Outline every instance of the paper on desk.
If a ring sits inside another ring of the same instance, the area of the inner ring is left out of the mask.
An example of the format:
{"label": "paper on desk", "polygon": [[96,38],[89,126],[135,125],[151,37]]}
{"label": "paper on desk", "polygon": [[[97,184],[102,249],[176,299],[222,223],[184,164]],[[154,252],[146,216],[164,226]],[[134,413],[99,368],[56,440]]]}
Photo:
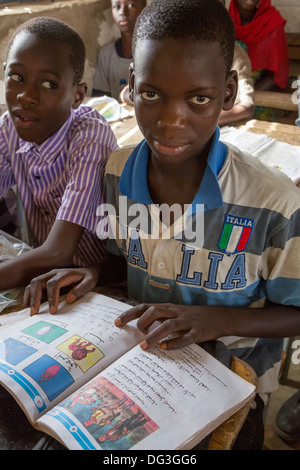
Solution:
{"label": "paper on desk", "polygon": [[125,119],[132,116],[132,114],[116,100],[113,98],[106,96],[100,96],[102,97],[91,98],[87,101],[85,101],[85,105],[90,106],[97,110],[109,123],[114,122]]}
{"label": "paper on desk", "polygon": [[248,153],[257,158],[267,166],[277,168],[286,174],[297,185],[300,181],[300,146],[296,146],[283,142],[279,141],[264,134],[257,134],[227,126],[222,128],[221,127],[220,138],[223,142],[231,144],[243,151]]}

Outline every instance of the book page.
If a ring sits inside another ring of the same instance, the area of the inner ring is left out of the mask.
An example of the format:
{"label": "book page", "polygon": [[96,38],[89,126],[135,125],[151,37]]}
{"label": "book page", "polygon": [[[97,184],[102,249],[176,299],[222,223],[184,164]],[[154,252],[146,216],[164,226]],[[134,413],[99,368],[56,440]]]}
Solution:
{"label": "book page", "polygon": [[118,357],[139,342],[140,335],[134,323],[121,330],[114,325],[115,318],[130,307],[126,304],[99,294],[90,293],[70,306],[64,302],[60,305],[58,313],[54,315],[48,314],[48,305],[43,305],[41,314],[30,317],[28,312],[28,318],[16,322],[11,326],[6,326],[0,330],[0,382],[6,389],[12,393],[25,412],[32,423],[42,414],[92,378]]}
{"label": "book page", "polygon": [[198,443],[220,423],[232,414],[253,396],[255,387],[239,377],[197,345],[192,345],[181,350],[165,351],[155,347],[152,352],[143,352],[138,345],[110,366],[96,378],[41,418],[38,422],[39,428],[54,435],[70,449],[134,450],[143,449],[189,449]]}
{"label": "book page", "polygon": [[220,135],[220,139],[226,143],[231,144],[261,161],[265,165],[283,172],[296,184],[298,184],[300,180],[300,146],[289,144],[270,137],[264,134],[255,134],[255,133],[226,126],[221,128]]}

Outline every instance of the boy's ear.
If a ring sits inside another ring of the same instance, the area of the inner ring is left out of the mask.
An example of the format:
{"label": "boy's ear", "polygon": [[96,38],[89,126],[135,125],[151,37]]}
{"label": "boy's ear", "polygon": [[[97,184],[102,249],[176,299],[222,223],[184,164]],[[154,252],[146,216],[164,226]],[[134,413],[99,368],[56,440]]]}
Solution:
{"label": "boy's ear", "polygon": [[222,109],[226,111],[227,111],[231,110],[234,105],[235,102],[238,89],[238,76],[236,71],[233,69],[230,73],[229,77],[226,82],[226,86],[225,97]]}
{"label": "boy's ear", "polygon": [[134,90],[135,74],[133,66],[133,64],[130,64],[129,71],[129,97],[132,102],[134,101]]}
{"label": "boy's ear", "polygon": [[72,107],[75,109],[77,109],[82,103],[87,93],[88,87],[86,83],[82,83],[78,85],[74,95],[74,99]]}

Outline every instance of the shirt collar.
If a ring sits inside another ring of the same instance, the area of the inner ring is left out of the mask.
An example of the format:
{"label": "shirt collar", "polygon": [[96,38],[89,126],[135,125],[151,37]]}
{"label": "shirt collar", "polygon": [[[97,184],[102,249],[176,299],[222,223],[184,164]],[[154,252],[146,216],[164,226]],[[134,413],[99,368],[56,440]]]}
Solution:
{"label": "shirt collar", "polygon": [[65,138],[72,123],[74,119],[75,115],[75,111],[72,107],[70,114],[68,118],[61,128],[44,142],[40,146],[34,142],[25,141],[19,137],[19,148],[16,153],[25,153],[30,151],[34,149],[41,155],[46,155],[49,162],[49,156],[56,155],[61,149],[65,142]]}
{"label": "shirt collar", "polygon": [[[223,143],[219,141],[220,131],[218,126],[215,131],[213,138],[207,161],[206,169],[202,180],[191,206],[192,213],[197,212],[197,205],[204,205],[205,210],[213,209],[222,206],[223,201],[218,181],[218,174],[224,163],[228,152],[227,146]],[[152,204],[151,198],[149,193],[147,181],[147,165],[150,152],[150,148],[144,139],[133,151],[130,155],[126,163],[120,178],[119,189],[122,194],[134,201],[145,204]]]}

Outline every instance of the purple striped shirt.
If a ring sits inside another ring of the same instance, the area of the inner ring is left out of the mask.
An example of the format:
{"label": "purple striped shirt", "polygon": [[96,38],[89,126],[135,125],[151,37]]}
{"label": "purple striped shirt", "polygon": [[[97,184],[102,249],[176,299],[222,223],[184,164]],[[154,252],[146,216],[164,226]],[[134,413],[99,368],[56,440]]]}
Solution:
{"label": "purple striped shirt", "polygon": [[103,177],[106,163],[109,156],[118,146],[114,135],[107,121],[95,110],[88,107],[82,106],[76,110],[72,109],[68,119],[59,131],[40,145],[22,140],[18,136],[8,113],[4,113],[0,119],[0,198],[4,196],[9,188],[16,185],[24,208],[30,233],[34,246],[40,246],[46,239],[55,220],[63,220],[77,224],[85,228],[73,260],[74,265],[85,266],[99,261],[104,252],[104,243],[97,238],[96,227],[98,220],[96,209],[104,200]]}

